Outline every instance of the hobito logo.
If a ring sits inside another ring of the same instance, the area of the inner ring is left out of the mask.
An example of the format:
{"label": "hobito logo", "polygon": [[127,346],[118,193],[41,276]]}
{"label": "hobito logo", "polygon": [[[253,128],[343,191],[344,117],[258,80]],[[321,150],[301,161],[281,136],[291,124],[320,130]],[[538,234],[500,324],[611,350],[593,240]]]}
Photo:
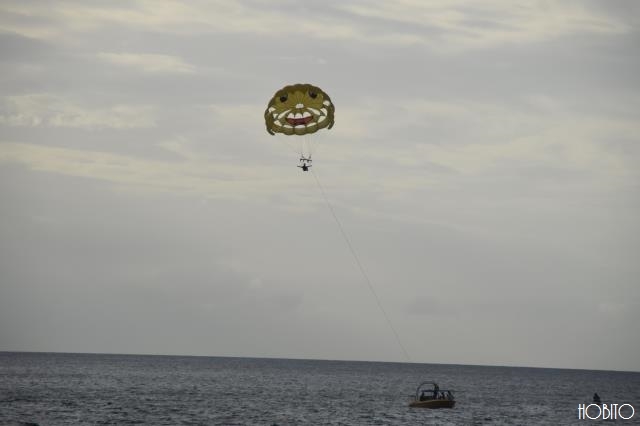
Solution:
{"label": "hobito logo", "polygon": [[578,419],[585,420],[619,420],[617,419],[628,420],[633,418],[635,414],[635,408],[630,404],[626,403],[622,404],[609,403],[592,403],[587,405],[583,404],[578,404]]}

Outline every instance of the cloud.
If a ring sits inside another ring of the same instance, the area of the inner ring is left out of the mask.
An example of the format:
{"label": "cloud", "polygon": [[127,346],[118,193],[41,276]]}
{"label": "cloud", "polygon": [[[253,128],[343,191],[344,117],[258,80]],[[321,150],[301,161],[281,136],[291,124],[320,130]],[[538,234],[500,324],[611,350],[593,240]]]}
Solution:
{"label": "cloud", "polygon": [[[268,197],[273,194],[281,194],[284,187],[293,193],[302,186],[266,166],[250,166],[209,161],[187,157],[175,162],[143,159],[110,153],[53,147],[22,143],[0,142],[0,162],[21,164],[35,170],[106,181],[125,189],[189,194],[207,198],[239,199]],[[180,140],[167,144],[173,151],[188,152],[178,147]]]}
{"label": "cloud", "polygon": [[0,22],[1,29],[34,38],[65,37],[69,34],[94,32],[115,25],[121,25],[139,30],[177,34],[239,33],[266,34],[303,33],[324,38],[345,37],[353,33],[349,25],[336,23],[327,17],[315,15],[306,17],[294,14],[287,16],[286,9],[280,12],[273,8],[272,3],[265,3],[244,4],[240,2],[226,2],[222,1],[185,3],[176,1],[166,1],[159,5],[154,1],[138,0],[121,7],[117,5],[102,6],[88,5],[83,2],[67,2],[48,8],[29,5],[19,2],[7,3],[3,5],[5,19]]}
{"label": "cloud", "polygon": [[73,34],[95,32],[114,25],[129,27],[138,30],[186,35],[219,33],[260,35],[276,37],[302,37],[321,40],[348,40],[377,45],[425,45],[436,50],[458,50],[482,48],[505,44],[530,43],[568,35],[592,33],[617,34],[630,31],[632,27],[620,18],[610,14],[599,13],[582,2],[522,2],[498,1],[478,3],[467,0],[441,3],[406,0],[396,2],[374,1],[301,6],[295,3],[280,5],[269,2],[190,2],[164,1],[161,6],[156,2],[144,0],[127,3],[126,7],[115,5],[88,5],[83,2],[65,2],[52,7],[33,6],[19,2],[5,2],[0,28],[26,36],[44,39],[58,37],[74,43],[79,41]]}
{"label": "cloud", "polygon": [[196,68],[179,57],[159,54],[145,54],[123,53],[111,53],[103,52],[98,54],[99,59],[109,63],[114,64],[119,66],[135,68],[145,72],[156,73],[194,73]]}
{"label": "cloud", "polygon": [[396,27],[416,28],[415,34],[409,30],[396,30],[396,40],[406,42],[419,41],[439,50],[446,49],[458,49],[481,48],[504,44],[517,44],[541,41],[572,34],[601,33],[613,34],[630,31],[631,27],[612,17],[599,14],[587,8],[583,2],[532,2],[496,1],[479,3],[467,0],[460,0],[444,3],[428,2],[417,0],[407,0],[388,2],[381,0],[340,4],[339,8],[363,19],[375,20],[387,27]]}
{"label": "cloud", "polygon": [[1,105],[0,124],[11,126],[25,126],[34,127],[41,126],[92,129],[108,128],[119,129],[154,127],[156,125],[152,107],[136,105],[117,105],[105,108],[90,109],[86,106],[74,103],[63,97],[46,93],[44,94],[31,94],[3,97]]}
{"label": "cloud", "polygon": [[[333,131],[336,137],[348,139],[349,143],[331,144],[326,148],[329,158],[340,158],[347,162],[359,158],[384,161],[387,170],[392,165],[407,168],[424,167],[430,164],[440,166],[438,173],[448,171],[469,175],[477,175],[530,166],[583,171],[614,179],[626,179],[637,176],[636,160],[640,155],[633,142],[640,132],[640,126],[635,116],[616,114],[616,104],[611,105],[603,98],[597,111],[577,111],[577,106],[566,100],[541,95],[523,99],[514,104],[504,104],[474,101],[466,99],[438,101],[419,99],[377,100],[368,98],[361,104],[342,108],[339,123]],[[411,182],[405,174],[404,182],[410,186]]]}

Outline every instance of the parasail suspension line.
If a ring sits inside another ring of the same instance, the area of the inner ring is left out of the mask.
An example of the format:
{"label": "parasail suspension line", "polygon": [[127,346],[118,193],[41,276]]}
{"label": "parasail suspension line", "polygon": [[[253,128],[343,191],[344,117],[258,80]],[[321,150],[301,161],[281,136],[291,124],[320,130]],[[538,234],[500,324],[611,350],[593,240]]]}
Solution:
{"label": "parasail suspension line", "polygon": [[358,257],[354,248],[335,212],[335,211],[327,196],[325,191],[318,178],[315,172],[312,169],[311,171],[327,205],[334,219],[337,224],[341,234],[347,245],[360,271],[363,276],[368,287],[375,299],[378,306],[384,317],[396,340],[404,355],[408,362],[412,362],[410,355],[402,343],[398,333],[397,332],[384,308],[378,295],[374,288],[370,279]]}

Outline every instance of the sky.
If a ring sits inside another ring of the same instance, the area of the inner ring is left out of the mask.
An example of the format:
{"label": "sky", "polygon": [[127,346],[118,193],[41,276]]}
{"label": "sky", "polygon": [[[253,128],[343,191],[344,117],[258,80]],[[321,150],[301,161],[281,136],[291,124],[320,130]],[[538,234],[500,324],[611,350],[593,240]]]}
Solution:
{"label": "sky", "polygon": [[[634,1],[494,1],[352,0],[317,2],[279,1],[4,1],[0,12],[0,350],[299,358],[574,368],[640,371],[640,37],[640,4]],[[335,127],[314,134],[313,174],[300,171],[295,147],[303,138],[267,134],[262,114],[276,90],[293,83],[313,83],[329,94],[335,106]],[[362,275],[349,243],[369,280]]]}

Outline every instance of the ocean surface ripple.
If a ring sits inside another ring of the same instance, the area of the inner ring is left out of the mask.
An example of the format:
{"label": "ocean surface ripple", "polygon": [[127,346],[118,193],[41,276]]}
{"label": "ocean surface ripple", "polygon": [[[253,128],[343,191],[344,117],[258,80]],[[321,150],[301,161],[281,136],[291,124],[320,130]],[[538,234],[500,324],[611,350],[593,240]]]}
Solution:
{"label": "ocean surface ripple", "polygon": [[[638,411],[633,419],[615,422],[624,425],[640,424],[640,373],[602,371],[396,363],[241,358],[119,355],[31,353],[0,352],[0,425],[120,425],[137,424],[160,425],[482,425],[564,425],[594,423],[578,419],[578,403],[590,404],[593,392],[598,392],[605,402],[632,404]],[[425,380],[437,381],[442,389],[454,389],[457,402],[455,408],[438,410],[408,408],[408,403],[418,384]]]}

